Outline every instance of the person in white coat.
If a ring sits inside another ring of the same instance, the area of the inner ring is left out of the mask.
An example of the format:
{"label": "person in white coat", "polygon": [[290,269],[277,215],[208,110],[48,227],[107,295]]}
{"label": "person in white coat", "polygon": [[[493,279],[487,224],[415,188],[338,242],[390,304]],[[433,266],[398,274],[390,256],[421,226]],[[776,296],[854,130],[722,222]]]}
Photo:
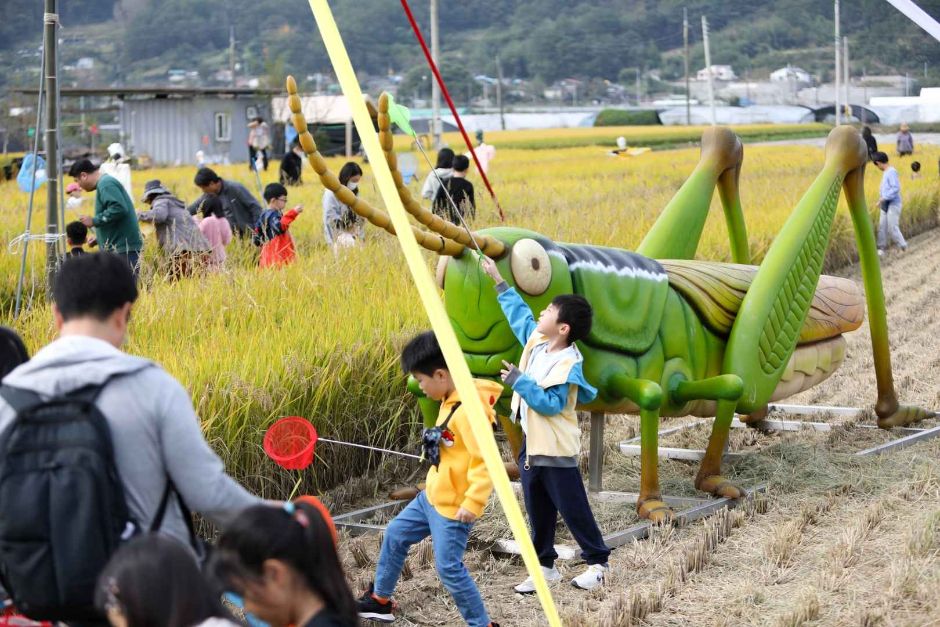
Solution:
{"label": "person in white coat", "polygon": [[127,192],[129,198],[133,199],[135,197],[132,189],[132,178],[130,166],[126,161],[126,156],[123,146],[119,143],[112,143],[108,147],[109,158],[99,166],[99,171],[103,174],[107,174],[118,180]]}

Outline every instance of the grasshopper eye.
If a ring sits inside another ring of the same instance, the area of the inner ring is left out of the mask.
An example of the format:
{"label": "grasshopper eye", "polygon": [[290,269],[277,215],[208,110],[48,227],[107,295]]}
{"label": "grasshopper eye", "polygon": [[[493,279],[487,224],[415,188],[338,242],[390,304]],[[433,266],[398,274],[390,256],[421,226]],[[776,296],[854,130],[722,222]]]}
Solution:
{"label": "grasshopper eye", "polygon": [[525,238],[516,242],[513,246],[510,259],[510,266],[516,285],[526,293],[532,296],[538,296],[546,291],[551,281],[552,269],[549,257],[543,246],[531,238]]}
{"label": "grasshopper eye", "polygon": [[449,256],[441,255],[439,258],[436,269],[436,280],[438,287],[442,290],[444,289],[445,275],[448,262],[450,258]]}

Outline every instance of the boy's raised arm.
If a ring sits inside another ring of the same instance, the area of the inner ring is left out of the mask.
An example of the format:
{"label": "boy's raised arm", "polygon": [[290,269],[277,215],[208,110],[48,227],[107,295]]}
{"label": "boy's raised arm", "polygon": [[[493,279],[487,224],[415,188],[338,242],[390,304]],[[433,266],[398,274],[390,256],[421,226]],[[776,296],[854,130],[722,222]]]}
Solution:
{"label": "boy's raised arm", "polygon": [[510,287],[502,277],[494,261],[485,256],[481,261],[481,266],[485,273],[493,279],[496,284],[497,298],[505,316],[514,334],[522,345],[525,345],[536,328],[536,322],[531,310],[514,288]]}

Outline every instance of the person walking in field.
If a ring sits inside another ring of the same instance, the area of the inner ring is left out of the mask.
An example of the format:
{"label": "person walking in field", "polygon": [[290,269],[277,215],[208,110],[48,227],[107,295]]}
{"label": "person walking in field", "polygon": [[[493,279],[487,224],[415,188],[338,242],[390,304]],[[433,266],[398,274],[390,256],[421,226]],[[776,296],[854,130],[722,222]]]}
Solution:
{"label": "person walking in field", "polygon": [[137,214],[140,222],[152,222],[155,226],[159,246],[169,257],[169,275],[173,279],[189,276],[206,265],[212,248],[190,216],[184,203],[163,186],[158,179],[146,182],[142,202],[151,206],[150,210]]}
{"label": "person walking in field", "polygon": [[[353,246],[364,239],[365,233],[365,220],[346,205],[339,200],[332,190],[324,189],[322,200],[324,236],[327,244],[335,249]],[[355,194],[359,196],[359,187],[363,174],[361,167],[356,162],[347,162],[341,169],[338,176],[339,182]]]}
{"label": "person walking in field", "polygon": [[487,174],[489,170],[489,163],[495,158],[496,152],[495,146],[485,143],[483,130],[477,130],[476,133],[477,146],[473,150],[483,174]]}
{"label": "person walking in field", "polygon": [[227,257],[226,250],[232,239],[232,230],[224,214],[219,196],[211,196],[206,198],[201,207],[202,219],[199,223],[199,229],[212,247],[212,251],[209,257],[208,268],[216,271],[223,268]]}
{"label": "person walking in field", "polygon": [[103,173],[90,160],[82,159],[72,164],[69,174],[85,192],[96,191],[94,216],[81,215],[78,220],[88,228],[95,227],[97,245],[104,251],[111,252],[121,257],[132,270],[136,277],[139,272],[140,256],[143,246],[143,242],[134,205],[121,183],[113,177]]}
{"label": "person walking in field", "polygon": [[[478,442],[473,433],[465,410],[434,333],[425,332],[412,339],[403,349],[401,359],[403,370],[415,377],[423,393],[429,398],[441,402],[436,427],[439,431],[439,439],[431,442],[432,450],[425,454],[432,463],[426,478],[426,489],[418,494],[387,526],[378,559],[374,582],[358,601],[359,616],[365,619],[387,623],[394,622],[396,605],[392,598],[410,548],[428,536],[432,538],[435,565],[442,583],[451,595],[464,621],[471,627],[499,626],[491,621],[477,586],[464,564],[464,555],[472,525],[482,516],[493,487]],[[503,389],[497,382],[475,379],[476,389],[489,421],[495,422],[494,405]]]}
{"label": "person walking in field", "polygon": [[873,135],[870,127],[866,126],[862,130],[862,135],[867,147],[869,158],[870,160],[874,154],[878,152],[878,147],[876,138]]}
{"label": "person walking in field", "polygon": [[466,179],[469,166],[469,158],[465,155],[456,155],[453,161],[453,175],[445,181],[439,188],[432,207],[433,213],[459,226],[461,218],[467,221],[472,221],[475,217],[475,201],[473,184]]}
{"label": "person walking in field", "polygon": [[222,203],[224,214],[231,227],[240,238],[251,236],[255,225],[262,212],[262,208],[259,202],[245,186],[237,182],[224,180],[211,168],[203,167],[198,170],[194,179],[195,185],[201,189],[204,194],[188,206],[188,210],[191,215],[195,215],[206,198],[210,196],[218,196]]}
{"label": "person walking in field", "polygon": [[129,332],[132,309],[139,295],[134,277],[124,257],[104,252],[70,258],[60,266],[53,288],[52,321],[59,337],[3,378],[0,397],[0,463],[0,497],[9,516],[0,517],[4,584],[16,599],[41,599],[55,609],[93,608],[95,580],[120,543],[138,531],[148,530],[169,536],[198,550],[192,523],[184,512],[189,508],[225,529],[244,509],[263,503],[225,473],[223,463],[205,440],[188,391],[156,363],[121,351]]}
{"label": "person walking in field", "polygon": [[302,175],[303,153],[302,149],[295,140],[290,146],[290,150],[282,158],[279,170],[279,179],[281,184],[287,186],[296,186],[302,184]]}
{"label": "person walking in field", "polygon": [[288,194],[287,189],[279,183],[271,183],[264,189],[264,198],[268,205],[268,209],[263,212],[256,227],[255,241],[262,246],[260,261],[260,268],[285,266],[293,262],[296,256],[294,241],[292,236],[289,232],[290,225],[304,210],[303,205],[299,204],[285,212]]}
{"label": "person walking in field", "polygon": [[912,155],[914,151],[914,141],[908,124],[905,122],[900,125],[900,129],[897,137],[896,144],[898,156],[905,156]]}
{"label": "person walking in field", "polygon": [[880,218],[878,229],[877,243],[879,256],[883,255],[890,243],[896,244],[902,252],[907,250],[907,243],[899,227],[899,223],[902,207],[899,176],[897,170],[888,164],[888,155],[883,152],[877,152],[873,157],[873,162],[876,167],[883,172],[879,198]]}
{"label": "person walking in field", "polygon": [[427,175],[421,190],[421,197],[433,202],[440,188],[441,183],[447,181],[453,174],[453,165],[455,154],[452,149],[445,147],[438,151],[435,169]]}
{"label": "person walking in field", "polygon": [[[502,380],[513,389],[512,408],[513,420],[518,420],[525,435],[518,459],[523,493],[534,545],[546,581],[559,581],[562,576],[553,564],[558,556],[554,546],[557,520],[559,513],[580,547],[588,568],[570,581],[574,587],[587,591],[603,585],[608,572],[608,560],[611,550],[606,544],[590,507],[578,464],[581,436],[575,406],[593,401],[598,391],[585,380],[582,367],[583,357],[574,343],[587,337],[592,325],[593,312],[590,304],[580,295],[560,294],[540,313],[537,322],[529,307],[516,291],[502,277],[494,261],[485,256],[481,262],[482,271],[494,280],[498,301],[513,333],[523,348],[518,367],[503,360]],[[515,592],[526,594],[536,592],[532,576],[514,587]],[[645,507],[654,508],[663,504],[650,500]]]}
{"label": "person walking in field", "polygon": [[249,132],[248,136],[249,158],[249,169],[253,171],[257,168],[257,160],[260,153],[263,170],[267,172],[268,166],[268,150],[271,144],[271,138],[269,126],[262,117],[257,117],[248,124]]}

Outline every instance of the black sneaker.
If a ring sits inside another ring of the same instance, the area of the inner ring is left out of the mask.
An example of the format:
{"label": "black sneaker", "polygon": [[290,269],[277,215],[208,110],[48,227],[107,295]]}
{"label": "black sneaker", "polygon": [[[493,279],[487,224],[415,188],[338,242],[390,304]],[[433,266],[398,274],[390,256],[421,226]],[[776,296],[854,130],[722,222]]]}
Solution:
{"label": "black sneaker", "polygon": [[376,598],[373,592],[373,586],[371,583],[368,590],[357,601],[357,608],[359,617],[364,619],[386,623],[391,623],[395,621],[393,610],[397,608],[397,604],[390,599],[383,603]]}

